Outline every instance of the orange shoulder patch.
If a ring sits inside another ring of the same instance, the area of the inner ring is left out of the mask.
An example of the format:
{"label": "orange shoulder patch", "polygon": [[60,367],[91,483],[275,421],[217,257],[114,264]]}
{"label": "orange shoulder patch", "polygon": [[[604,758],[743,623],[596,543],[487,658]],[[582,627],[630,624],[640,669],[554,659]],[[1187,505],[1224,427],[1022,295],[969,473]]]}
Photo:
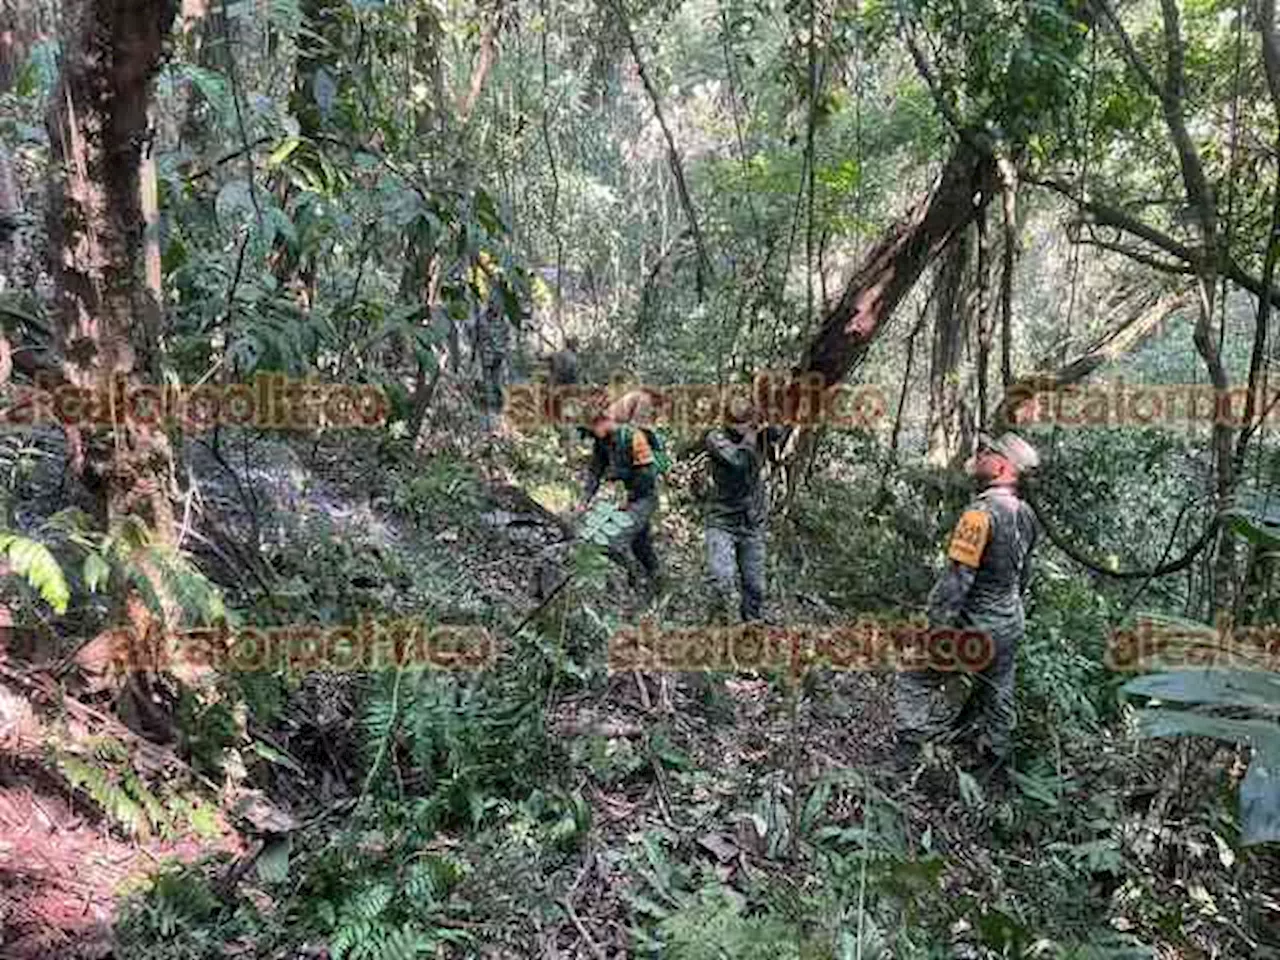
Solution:
{"label": "orange shoulder patch", "polygon": [[948,558],[968,567],[977,568],[980,564],[981,558],[990,536],[990,516],[981,510],[967,510],[960,518],[953,533],[948,551]]}
{"label": "orange shoulder patch", "polygon": [[633,434],[631,449],[631,457],[633,466],[645,466],[653,463],[653,454],[647,437],[643,430],[636,429]]}

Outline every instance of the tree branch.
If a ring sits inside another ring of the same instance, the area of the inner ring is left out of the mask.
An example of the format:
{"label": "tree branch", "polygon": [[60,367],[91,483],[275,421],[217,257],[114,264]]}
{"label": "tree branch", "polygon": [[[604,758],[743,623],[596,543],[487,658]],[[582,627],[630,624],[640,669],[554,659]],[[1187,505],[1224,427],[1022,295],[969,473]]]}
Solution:
{"label": "tree branch", "polygon": [[638,41],[632,29],[622,0],[612,0],[616,15],[623,31],[643,85],[651,101],[656,119],[664,136],[668,149],[668,162],[676,183],[678,196],[689,223],[699,256],[698,283],[700,295],[704,284],[704,273],[709,276],[711,272],[711,265],[699,226],[696,212],[687,186],[680,154],[662,109],[660,96],[649,76]]}
{"label": "tree branch", "polygon": [[[1249,387],[1243,426],[1237,440],[1235,459],[1237,472],[1242,468],[1248,443],[1265,416],[1265,412],[1255,420],[1256,405],[1255,390],[1260,375],[1265,378],[1264,368],[1267,337],[1272,303],[1270,298],[1259,296],[1255,321],[1255,333],[1249,373]],[[1276,117],[1280,124],[1280,42],[1277,38],[1275,23],[1275,0],[1259,0],[1258,7],[1259,32],[1262,40],[1264,67]],[[1273,189],[1273,205],[1263,264],[1262,289],[1272,288],[1277,266],[1277,256],[1280,252],[1280,132],[1277,137],[1276,174]]]}
{"label": "tree branch", "polygon": [[[1021,378],[1009,387],[992,420],[997,428],[1016,427],[1016,410],[1039,393],[1052,392],[1082,380],[1101,366],[1127,353],[1161,324],[1172,313],[1189,305],[1190,297],[1187,292],[1155,298],[1149,294],[1142,296],[1136,309],[1129,312],[1128,317],[1096,339],[1081,355],[1054,371],[1034,373]],[[1131,294],[1122,292],[1115,309],[1116,313],[1132,299]]]}
{"label": "tree branch", "polygon": [[[1186,272],[1195,273],[1194,266],[1200,258],[1194,249],[1131,215],[1118,207],[1079,197],[1069,185],[1050,179],[1037,179],[1030,182],[1059,193],[1093,216],[1096,224],[1116,228],[1141,239],[1176,258],[1185,262],[1192,268]],[[1280,306],[1280,289],[1247,272],[1225,252],[1220,251],[1217,270],[1235,284],[1260,298],[1269,289],[1272,306]]]}

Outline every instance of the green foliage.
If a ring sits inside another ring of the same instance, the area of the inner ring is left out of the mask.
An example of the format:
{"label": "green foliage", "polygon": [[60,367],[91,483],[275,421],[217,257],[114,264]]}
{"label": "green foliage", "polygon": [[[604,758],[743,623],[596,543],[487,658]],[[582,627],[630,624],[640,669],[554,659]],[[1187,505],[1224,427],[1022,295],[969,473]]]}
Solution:
{"label": "green foliage", "polygon": [[61,568],[51,552],[43,544],[14,533],[0,532],[0,553],[6,557],[11,574],[23,578],[31,588],[37,591],[43,600],[59,614],[65,613],[70,599],[70,591]]}
{"label": "green foliage", "polygon": [[648,762],[642,751],[635,748],[630,739],[594,736],[574,741],[571,757],[577,764],[584,766],[598,783],[608,787],[616,787],[647,768]]}
{"label": "green foliage", "polygon": [[226,751],[238,743],[243,732],[234,710],[234,702],[226,699],[211,700],[188,689],[183,689],[180,694],[176,719],[180,745],[183,755],[190,758],[193,768],[204,775],[221,776]]}
{"label": "green foliage", "polygon": [[[674,960],[717,960],[727,955],[745,960],[802,960],[832,955],[829,942],[821,953],[818,938],[805,936],[801,930],[776,915],[750,916],[745,913],[746,902],[743,896],[730,888],[720,885],[711,885],[694,892],[687,903],[660,920],[650,955],[670,957]],[[881,954],[867,954],[868,960]]]}
{"label": "green foliage", "polygon": [[1241,844],[1247,845],[1280,841],[1280,722],[1280,679],[1268,673],[1186,670],[1138,677],[1125,685],[1124,692],[1177,703],[1196,704],[1244,714],[1254,719],[1236,719],[1211,713],[1161,706],[1141,712],[1141,730],[1148,737],[1201,736],[1250,744],[1253,753],[1246,777],[1240,786],[1240,818]]}
{"label": "green foliage", "polygon": [[[417,668],[407,673],[397,694],[394,677],[384,677],[365,704],[364,729],[371,754],[398,730],[398,747],[422,777],[424,794],[442,822],[463,822],[477,828],[496,798],[519,797],[528,791],[548,762],[552,751],[545,734],[541,692],[518,674],[480,674],[464,679]],[[393,785],[384,775],[375,787],[385,794]]]}
{"label": "green foliage", "polygon": [[323,943],[337,960],[397,960],[432,955],[445,945],[469,945],[472,935],[450,924],[448,916],[463,907],[455,890],[471,868],[455,856],[424,850],[431,838],[414,809],[381,809],[377,822],[390,832],[369,831],[365,821],[349,824],[349,829],[274,841],[260,853],[254,874],[261,889],[273,897],[272,909],[265,914],[254,904],[263,902],[237,893],[218,895],[209,879],[226,869],[218,862],[165,868],[148,888],[126,901],[116,928],[121,957],[154,960],[216,960],[236,943],[251,943],[262,956]]}
{"label": "green foliage", "polygon": [[1027,731],[1039,744],[1057,743],[1062,736],[1088,736],[1096,734],[1100,719],[1115,712],[1114,682],[1109,682],[1103,663],[1103,645],[1107,630],[1107,603],[1086,580],[1061,568],[1042,554],[1038,558],[1030,592],[1025,640],[1019,650],[1018,695]]}
{"label": "green foliage", "polygon": [[161,960],[208,960],[221,955],[222,937],[230,933],[226,926],[214,924],[224,907],[208,879],[181,865],[170,865],[152,878],[149,891],[143,896],[136,896],[126,901],[116,928],[121,958],[145,957]]}
{"label": "green foliage", "polygon": [[451,458],[433,458],[421,466],[408,481],[397,486],[393,493],[393,502],[397,508],[424,518],[477,506],[481,501],[481,490],[474,470],[467,464]]}
{"label": "green foliage", "polygon": [[449,909],[452,893],[469,868],[454,857],[413,849],[413,841],[423,833],[415,829],[412,836],[398,836],[387,849],[372,849],[376,836],[349,835],[304,862],[302,879],[291,906],[299,926],[324,940],[337,960],[397,960],[425,955],[448,943],[465,944],[471,939],[467,932],[440,926],[432,922]]}
{"label": "green foliage", "polygon": [[603,499],[593,504],[581,521],[578,532],[580,540],[602,547],[607,546],[631,525],[631,517],[625,511],[621,511],[613,504]]}
{"label": "green foliage", "polygon": [[207,834],[210,826],[207,805],[175,783],[148,784],[134,765],[127,748],[120,741],[110,737],[98,737],[78,744],[74,747],[50,747],[50,761],[73,788],[79,790],[106,816],[108,821],[127,835],[145,839],[158,834],[166,838],[179,836],[186,830],[193,830],[201,835]]}

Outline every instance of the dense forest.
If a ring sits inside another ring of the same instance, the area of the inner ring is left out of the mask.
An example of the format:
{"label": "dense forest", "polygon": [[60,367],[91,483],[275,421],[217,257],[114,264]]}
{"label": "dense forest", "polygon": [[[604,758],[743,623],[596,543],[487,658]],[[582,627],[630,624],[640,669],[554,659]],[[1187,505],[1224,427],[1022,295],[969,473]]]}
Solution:
{"label": "dense forest", "polygon": [[226,958],[829,958],[1280,958],[1280,336],[1280,29],[1273,0],[0,0],[0,958]]}

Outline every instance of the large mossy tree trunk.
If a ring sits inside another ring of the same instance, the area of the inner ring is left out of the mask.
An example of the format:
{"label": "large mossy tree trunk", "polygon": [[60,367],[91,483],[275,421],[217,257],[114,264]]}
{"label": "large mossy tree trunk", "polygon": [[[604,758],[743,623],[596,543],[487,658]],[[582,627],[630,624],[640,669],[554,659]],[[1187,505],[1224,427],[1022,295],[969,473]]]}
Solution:
{"label": "large mossy tree trunk", "polygon": [[[65,5],[65,38],[61,73],[46,116],[53,158],[48,213],[63,377],[72,386],[116,395],[115,382],[138,386],[138,371],[150,368],[158,342],[160,311],[143,277],[144,227],[139,172],[148,136],[148,110],[154,81],[177,8],[177,0],[69,0]],[[99,520],[109,528],[131,513],[143,521],[159,542],[172,542],[172,454],[164,431],[114,408],[110,422],[67,431],[71,464],[97,498]]]}
{"label": "large mossy tree trunk", "polygon": [[131,728],[161,741],[172,737],[172,718],[159,708],[155,681],[164,635],[178,626],[181,614],[162,569],[176,541],[174,458],[164,424],[147,409],[132,410],[125,398],[144,387],[158,387],[161,310],[156,296],[157,276],[148,281],[144,267],[146,227],[141,172],[147,158],[153,85],[178,8],[178,0],[66,0],[62,66],[46,118],[51,148],[48,221],[56,295],[56,339],[61,361],[57,388],[87,391],[107,413],[65,428],[69,463],[91,495],[99,528],[118,533],[127,525],[142,528],[156,551],[136,551],[128,561],[132,571],[113,575],[112,627],[126,622],[145,645],[130,651],[125,696],[116,707]]}

